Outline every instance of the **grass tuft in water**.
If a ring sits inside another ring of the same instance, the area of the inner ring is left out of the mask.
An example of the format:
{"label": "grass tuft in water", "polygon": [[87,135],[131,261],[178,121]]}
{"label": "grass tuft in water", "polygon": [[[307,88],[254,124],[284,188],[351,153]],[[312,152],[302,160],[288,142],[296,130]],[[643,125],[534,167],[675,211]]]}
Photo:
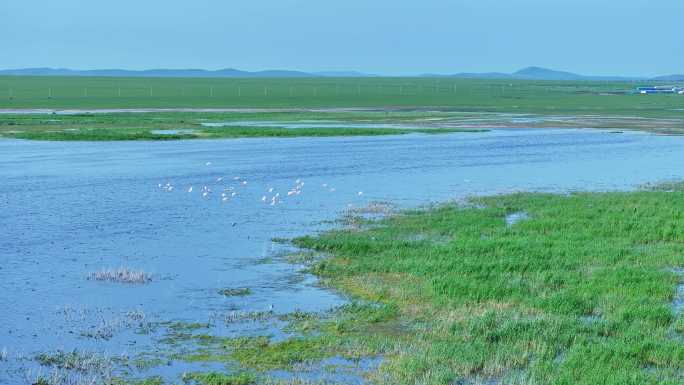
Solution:
{"label": "grass tuft in water", "polygon": [[221,289],[218,293],[223,296],[229,297],[232,296],[246,296],[251,294],[252,292],[250,288],[227,288],[223,289]]}
{"label": "grass tuft in water", "polygon": [[89,279],[100,281],[106,281],[119,283],[138,284],[144,284],[152,281],[152,276],[144,271],[131,269],[127,267],[121,267],[114,269],[104,269],[90,274]]}
{"label": "grass tuft in water", "polygon": [[257,383],[257,378],[253,373],[245,372],[234,374],[227,374],[216,372],[210,372],[208,373],[191,373],[183,375],[183,381],[187,383],[193,383],[199,385],[249,385]]}

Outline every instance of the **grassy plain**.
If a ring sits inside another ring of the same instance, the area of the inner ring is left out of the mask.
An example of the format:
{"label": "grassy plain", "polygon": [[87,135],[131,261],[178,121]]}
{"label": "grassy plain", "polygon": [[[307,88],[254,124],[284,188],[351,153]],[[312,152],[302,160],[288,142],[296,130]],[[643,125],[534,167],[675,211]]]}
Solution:
{"label": "grassy plain", "polygon": [[[684,95],[636,95],[631,92],[638,84],[625,82],[585,82],[453,79],[445,78],[356,78],[234,79],[134,78],[35,77],[0,77],[0,108],[11,113],[0,114],[0,135],[15,138],[57,140],[158,140],[202,138],[225,138],[250,136],[273,137],[392,134],[398,132],[377,128],[355,129],[343,126],[292,130],[252,127],[248,131],[239,126],[197,130],[202,122],[278,121],[323,120],[347,122],[415,124],[416,129],[435,128],[544,127],[576,127],[649,130],[667,133],[684,133]],[[173,109],[168,111],[88,113],[99,109]],[[195,130],[199,132],[179,134],[158,134],[151,131],[163,129]],[[24,109],[47,109],[43,113],[23,114]],[[64,109],[78,110],[67,115],[58,112]],[[200,112],[178,109],[206,109]],[[225,111],[206,111],[213,108]],[[57,115],[49,114],[56,109]]]}
{"label": "grassy plain", "polygon": [[0,77],[0,108],[51,108],[56,109],[73,108],[82,109],[93,108],[274,108],[409,107],[440,107],[471,111],[568,114],[597,114],[655,116],[682,116],[683,98],[676,95],[656,95],[644,96],[628,94],[639,84],[626,82],[490,80],[438,78],[325,78],[261,79],[137,78],[41,77]]}

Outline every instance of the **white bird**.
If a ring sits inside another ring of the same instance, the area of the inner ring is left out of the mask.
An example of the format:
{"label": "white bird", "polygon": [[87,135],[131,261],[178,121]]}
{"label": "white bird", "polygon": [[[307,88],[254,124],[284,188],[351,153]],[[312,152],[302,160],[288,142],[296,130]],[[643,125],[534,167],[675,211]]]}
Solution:
{"label": "white bird", "polygon": [[249,183],[247,181],[243,181],[242,184],[242,185],[246,185]]}
{"label": "white bird", "polygon": [[358,196],[362,196],[363,194],[362,190],[361,192],[360,190],[358,193]]}
{"label": "white bird", "polygon": [[193,191],[193,187],[191,187],[193,186],[189,187],[188,192],[189,193],[191,193]]}
{"label": "white bird", "polygon": [[238,176],[237,176],[233,178],[235,180],[237,180],[235,181],[242,179]]}
{"label": "white bird", "polygon": [[212,162],[208,161],[210,162],[206,162],[205,165],[208,166],[212,165]]}
{"label": "white bird", "polygon": [[173,186],[169,186],[168,189],[169,192],[173,190]]}
{"label": "white bird", "polygon": [[292,190],[290,191],[288,191],[287,196],[290,196],[295,194],[297,192]]}
{"label": "white bird", "polygon": [[234,192],[231,194],[231,197],[235,197],[237,194],[238,193]]}
{"label": "white bird", "polygon": [[202,196],[206,198],[208,196],[208,192],[203,192]]}
{"label": "white bird", "polygon": [[272,187],[268,189],[268,192],[271,193],[274,191],[274,188]]}
{"label": "white bird", "polygon": [[220,178],[216,178],[218,179],[215,181],[220,182],[225,178],[222,177],[218,177]]}
{"label": "white bird", "polygon": [[160,182],[158,185],[159,188],[162,188],[162,184]]}
{"label": "white bird", "polygon": [[227,202],[228,200],[228,198],[227,197],[223,197],[222,200],[222,202]]}
{"label": "white bird", "polygon": [[266,202],[267,198],[266,196],[262,196],[261,200],[262,202]]}
{"label": "white bird", "polygon": [[325,182],[323,185],[322,183],[322,187],[327,188],[328,186],[327,182],[326,184]]}

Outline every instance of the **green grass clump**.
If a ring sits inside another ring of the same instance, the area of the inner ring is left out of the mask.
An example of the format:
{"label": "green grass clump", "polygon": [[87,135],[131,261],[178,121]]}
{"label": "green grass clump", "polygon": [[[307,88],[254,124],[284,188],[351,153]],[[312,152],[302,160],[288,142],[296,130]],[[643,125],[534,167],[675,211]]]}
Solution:
{"label": "green grass clump", "polygon": [[[296,245],[333,255],[317,263],[313,269],[324,281],[359,298],[379,303],[378,310],[368,306],[346,310],[342,319],[323,327],[314,340],[330,338],[347,347],[383,355],[384,361],[375,379],[382,384],[448,384],[461,380],[485,379],[530,384],[683,384],[684,346],[677,334],[682,328],[682,315],[674,313],[672,303],[680,277],[672,270],[684,266],[684,194],[680,191],[644,191],[621,193],[584,193],[567,196],[543,194],[519,194],[479,199],[475,208],[450,205],[408,212],[382,220],[377,225],[359,230],[339,230],[295,240]],[[530,219],[506,227],[505,215],[516,212],[527,212]],[[304,355],[305,342],[296,341],[298,354]],[[359,336],[372,334],[375,342],[370,344]]]}
{"label": "green grass clump", "polygon": [[183,380],[186,382],[193,382],[199,385],[249,385],[257,383],[257,377],[252,373],[244,372],[233,374],[227,374],[216,372],[211,372],[207,373],[193,373],[184,375]]}
{"label": "green grass clump", "polygon": [[229,297],[230,296],[246,296],[251,294],[252,292],[250,288],[227,288],[217,291],[220,295]]}
{"label": "green grass clump", "polygon": [[201,329],[205,329],[210,327],[210,324],[206,323],[194,322],[172,322],[164,324],[166,327],[175,332],[193,331]]}
{"label": "green grass clump", "polygon": [[485,130],[443,129],[407,129],[385,128],[380,127],[374,128],[321,127],[307,128],[253,127],[237,127],[203,128],[201,137],[216,138],[246,138],[251,137],[260,138],[318,137],[357,136],[403,135],[412,133],[429,134],[440,134],[460,132],[481,132]]}
{"label": "green grass clump", "polygon": [[35,358],[40,365],[62,369],[76,371],[86,373],[98,373],[107,371],[114,365],[114,360],[108,357],[95,353],[75,350],[69,352],[61,351],[40,353]]}
{"label": "green grass clump", "polygon": [[52,141],[126,141],[149,140],[175,140],[192,138],[194,136],[188,135],[178,135],[154,134],[147,130],[143,129],[119,128],[121,129],[79,129],[71,131],[61,130],[47,130],[25,131],[4,135],[17,139]]}
{"label": "green grass clump", "polygon": [[181,133],[158,133],[146,128],[132,128],[115,126],[102,128],[60,128],[52,126],[30,127],[23,131],[17,131],[9,130],[4,132],[0,131],[0,136],[17,139],[49,141],[134,141],[143,140],[147,141],[156,140],[209,139],[262,138],[328,137],[359,136],[403,135],[414,133],[425,134],[440,134],[460,132],[481,132],[485,130],[445,129],[416,129],[323,127],[313,128],[250,127],[237,127],[199,128],[191,132]]}
{"label": "green grass clump", "polygon": [[247,343],[242,343],[233,347],[233,351],[230,357],[242,365],[260,370],[265,370],[290,367],[295,364],[311,361],[317,361],[328,356],[331,350],[330,345],[331,340],[323,338],[292,338],[280,342],[272,343],[266,340],[260,339],[252,339]]}

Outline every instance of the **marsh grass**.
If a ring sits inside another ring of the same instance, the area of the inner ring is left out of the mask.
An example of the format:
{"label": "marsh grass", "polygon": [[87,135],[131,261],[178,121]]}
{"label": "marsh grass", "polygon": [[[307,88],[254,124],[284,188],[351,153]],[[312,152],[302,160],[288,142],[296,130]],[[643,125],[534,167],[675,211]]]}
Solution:
{"label": "marsh grass", "polygon": [[392,203],[388,202],[376,201],[372,201],[365,206],[354,208],[347,210],[348,213],[358,215],[388,215],[394,212],[396,208]]}
{"label": "marsh grass", "polygon": [[126,357],[122,356],[118,358],[108,356],[93,352],[74,350],[69,352],[60,351],[38,354],[34,359],[41,365],[48,368],[47,372],[40,370],[30,370],[26,372],[27,381],[32,384],[51,385],[114,385],[115,381],[113,374],[117,361],[125,361]]}
{"label": "marsh grass", "polygon": [[[682,323],[682,314],[675,314],[672,307],[679,278],[673,270],[684,265],[684,191],[668,187],[666,191],[642,191],[623,193],[582,193],[569,195],[521,194],[475,199],[476,208],[446,205],[382,219],[376,226],[360,229],[344,229],[294,240],[297,245],[334,256],[316,263],[312,270],[329,285],[393,310],[378,312],[381,308],[345,309],[337,320],[320,323],[321,334],[297,341],[299,354],[329,355],[331,345],[386,357],[373,379],[386,384],[426,384],[477,383],[478,379],[525,384],[680,384],[684,358],[684,345],[668,332]],[[506,216],[525,211],[530,218],[507,227]],[[438,235],[447,242],[431,242],[411,235],[429,233]]]}
{"label": "marsh grass", "polygon": [[475,130],[439,128],[429,129],[357,128],[332,127],[310,128],[246,127],[229,127],[203,128],[191,133],[159,133],[154,130],[131,128],[81,128],[73,130],[48,130],[44,129],[20,131],[8,131],[0,132],[3,136],[19,139],[51,141],[122,141],[155,140],[162,141],[186,139],[275,138],[314,137],[363,136],[402,135],[415,133],[426,134],[441,134],[459,132],[480,132],[484,130]]}
{"label": "marsh grass", "polygon": [[36,360],[43,366],[54,367],[60,369],[71,370],[84,373],[110,373],[114,365],[114,359],[97,353],[84,351],[73,350],[69,352],[59,351],[52,353],[41,353],[36,356]]}
{"label": "marsh grass", "polygon": [[131,329],[140,334],[148,334],[154,330],[155,325],[147,319],[146,313],[139,309],[126,312],[123,316],[109,316],[102,313],[98,314],[99,318],[97,319],[96,323],[80,333],[82,336],[95,339],[108,340],[112,338],[119,332],[125,329]]}
{"label": "marsh grass", "polygon": [[113,385],[111,379],[101,379],[94,375],[75,374],[63,369],[53,369],[48,371],[42,370],[27,370],[24,374],[24,378],[27,384],[34,385],[107,385]]}
{"label": "marsh grass", "polygon": [[194,383],[198,385],[249,385],[257,383],[257,377],[253,373],[247,372],[243,372],[232,374],[228,374],[217,372],[209,372],[205,373],[188,373],[183,376],[182,380],[187,383]]}
{"label": "marsh grass", "polygon": [[149,274],[141,270],[135,270],[124,266],[112,269],[106,268],[96,272],[94,272],[89,275],[89,279],[93,280],[132,284],[145,284],[152,281],[152,276]]}

